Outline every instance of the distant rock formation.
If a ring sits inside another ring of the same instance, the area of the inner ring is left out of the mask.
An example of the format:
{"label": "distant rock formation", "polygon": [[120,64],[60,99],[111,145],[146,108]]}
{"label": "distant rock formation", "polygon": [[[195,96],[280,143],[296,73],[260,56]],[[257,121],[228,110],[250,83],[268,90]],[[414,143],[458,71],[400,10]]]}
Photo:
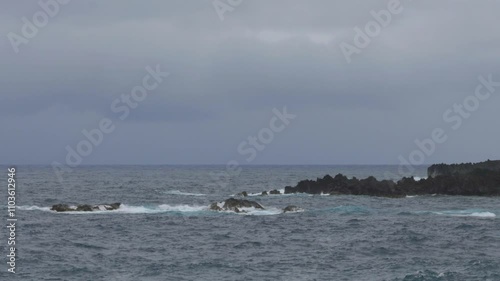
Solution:
{"label": "distant rock formation", "polygon": [[86,204],[80,205],[78,205],[74,207],[64,204],[57,204],[52,206],[51,210],[58,212],[62,212],[81,211],[85,212],[98,211],[104,211],[109,210],[107,211],[119,209],[121,203],[114,203],[112,204],[90,205]]}
{"label": "distant rock formation", "polygon": [[355,178],[350,179],[340,173],[334,177],[327,175],[323,178],[318,178],[316,181],[312,180],[307,180],[301,181],[294,187],[289,186],[285,187],[285,194],[296,193],[342,195],[363,195],[387,197],[404,197],[408,195],[422,195],[431,194],[452,195],[475,196],[500,196],[500,161],[488,161],[483,163],[473,164],[449,165],[434,165],[429,168],[429,178],[417,181],[413,178],[404,178],[397,182],[386,180],[379,181],[373,177],[359,180]]}
{"label": "distant rock formation", "polygon": [[462,175],[469,174],[478,169],[483,170],[495,171],[500,172],[500,161],[493,161],[489,160],[485,162],[475,163],[453,164],[449,165],[445,164],[437,164],[433,165],[428,168],[428,177],[447,176],[451,176],[459,174]]}
{"label": "distant rock formation", "polygon": [[391,197],[402,197],[406,194],[399,189],[396,183],[387,180],[379,181],[373,177],[370,177],[366,179],[359,180],[355,178],[349,179],[345,176],[341,174],[337,174],[334,178],[327,174],[324,178],[319,178],[315,181],[311,180],[307,180],[301,181],[294,187],[289,186],[285,187],[285,194],[296,193],[321,194],[325,194],[338,195],[336,194],[359,195],[386,196]]}

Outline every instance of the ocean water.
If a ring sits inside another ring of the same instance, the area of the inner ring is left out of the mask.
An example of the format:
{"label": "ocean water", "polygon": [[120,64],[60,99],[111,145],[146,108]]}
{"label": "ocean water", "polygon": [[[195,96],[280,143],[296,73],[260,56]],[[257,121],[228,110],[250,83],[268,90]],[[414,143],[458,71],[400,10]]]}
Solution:
{"label": "ocean water", "polygon": [[[7,273],[7,230],[0,232],[0,249],[3,260],[0,272],[0,280],[280,280],[398,280],[402,281],[441,280],[500,280],[500,198],[475,197],[423,196],[394,199],[363,196],[279,195],[249,197],[267,208],[263,211],[253,211],[247,214],[217,213],[206,209],[210,203],[224,200],[239,192],[259,193],[265,190],[282,189],[299,181],[341,173],[362,178],[372,175],[382,180],[388,171],[396,174],[397,166],[243,166],[240,174],[216,181],[211,177],[225,171],[225,166],[81,166],[65,176],[61,184],[49,166],[17,166],[17,255],[16,274]],[[56,203],[78,204],[87,203],[92,204],[122,202],[123,206],[117,211],[82,213],[54,213],[48,209]],[[282,214],[281,209],[288,205],[303,207],[303,212]],[[6,207],[7,167],[2,166],[5,190],[0,197]],[[426,167],[417,167],[414,176],[426,177]],[[2,214],[8,213],[3,206]]]}

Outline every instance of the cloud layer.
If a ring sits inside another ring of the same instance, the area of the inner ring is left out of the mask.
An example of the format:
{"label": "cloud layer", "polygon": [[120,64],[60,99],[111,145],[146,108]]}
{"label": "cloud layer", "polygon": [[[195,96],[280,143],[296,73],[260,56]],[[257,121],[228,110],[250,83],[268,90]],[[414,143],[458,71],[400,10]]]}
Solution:
{"label": "cloud layer", "polygon": [[41,9],[37,1],[9,1],[0,5],[0,31],[4,39],[0,45],[0,125],[2,129],[1,164],[46,164],[64,161],[66,145],[74,146],[83,138],[81,130],[96,128],[103,117],[115,117],[110,107],[112,101],[141,84],[147,66],[159,65],[172,75],[132,111],[126,120],[117,122],[117,127],[83,163],[88,164],[223,164],[233,159],[246,163],[236,149],[240,143],[266,126],[273,115],[272,109],[285,107],[298,117],[264,149],[251,164],[399,164],[398,155],[406,156],[416,148],[414,140],[428,138],[434,128],[445,128],[450,139],[427,158],[426,163],[500,159],[498,120],[500,89],[455,131],[442,118],[445,111],[474,93],[478,76],[492,74],[495,81],[499,81],[500,37],[496,36],[495,28],[500,25],[498,1],[401,1],[402,10],[360,54],[354,55],[348,64],[339,46],[342,42],[353,43],[355,26],[361,28],[374,19],[369,12],[385,9],[389,1],[356,1],[244,0],[220,20],[211,1],[94,1],[73,1],[60,6],[60,11],[26,44],[19,45],[19,53],[15,53],[8,37],[10,32],[22,35],[23,17],[30,19]]}

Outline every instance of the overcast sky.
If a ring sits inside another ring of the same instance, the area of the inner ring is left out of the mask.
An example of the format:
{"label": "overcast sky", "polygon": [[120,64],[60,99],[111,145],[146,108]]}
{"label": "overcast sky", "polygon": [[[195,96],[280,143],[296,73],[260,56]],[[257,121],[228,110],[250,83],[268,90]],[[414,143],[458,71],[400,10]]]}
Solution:
{"label": "overcast sky", "polygon": [[[74,0],[58,7],[60,11],[25,44],[20,44],[16,53],[8,36],[10,32],[22,36],[23,16],[32,21],[35,13],[42,10],[37,1],[3,1],[0,5],[0,123],[1,131],[0,164],[47,164],[65,161],[67,146],[75,147],[84,137],[81,130],[97,128],[103,117],[111,119],[117,127],[83,160],[83,164],[224,164],[231,160],[244,164],[399,164],[398,155],[406,157],[417,148],[414,140],[429,138],[434,128],[442,128],[448,137],[444,144],[438,144],[434,153],[425,158],[426,163],[477,161],[500,158],[500,87],[456,130],[442,118],[446,111],[473,94],[478,84],[478,76],[492,74],[493,81],[500,81],[500,37],[498,32],[500,1],[401,1],[402,13],[392,15],[391,22],[348,63],[340,47],[342,42],[354,44],[355,26],[363,29],[373,18],[369,11],[387,9],[388,1],[274,0],[244,0],[220,19],[211,0],[106,1]],[[146,66],[157,67],[171,74],[122,121],[110,108],[113,101],[142,83]],[[288,113],[298,116],[249,162],[238,151],[239,144],[268,126],[275,108],[281,109],[286,106]]]}

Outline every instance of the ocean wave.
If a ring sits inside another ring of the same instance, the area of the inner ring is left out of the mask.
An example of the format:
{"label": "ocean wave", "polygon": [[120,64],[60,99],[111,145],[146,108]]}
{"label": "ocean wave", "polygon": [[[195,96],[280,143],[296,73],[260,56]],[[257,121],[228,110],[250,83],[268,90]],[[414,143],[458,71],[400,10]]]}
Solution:
{"label": "ocean wave", "polygon": [[368,208],[360,206],[348,205],[342,205],[340,206],[328,209],[325,210],[330,212],[337,213],[338,213],[342,215],[357,214],[369,214],[370,212],[370,210]]}
{"label": "ocean wave", "polygon": [[184,192],[177,190],[170,190],[172,191],[168,191],[164,192],[164,193],[172,195],[176,195],[189,196],[206,196],[206,194],[198,193],[192,193]]}
{"label": "ocean wave", "polygon": [[462,274],[455,272],[437,272],[429,270],[425,270],[423,271],[419,271],[415,273],[406,275],[403,280],[408,281],[419,281],[426,280],[430,281],[449,280],[465,280],[465,278],[463,278]]}

